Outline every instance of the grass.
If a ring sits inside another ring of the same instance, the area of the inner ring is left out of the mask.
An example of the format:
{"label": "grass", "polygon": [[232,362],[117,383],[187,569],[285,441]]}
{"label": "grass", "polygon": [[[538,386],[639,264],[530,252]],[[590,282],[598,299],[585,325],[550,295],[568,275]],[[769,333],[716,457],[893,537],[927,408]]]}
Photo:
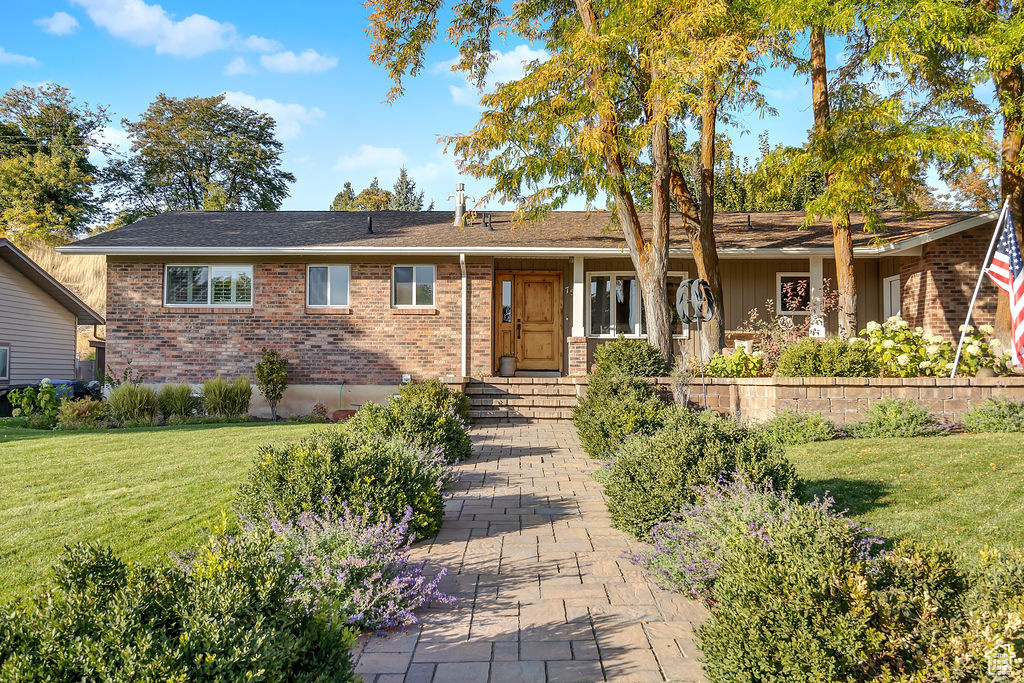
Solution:
{"label": "grass", "polygon": [[840,509],[848,507],[850,515],[871,525],[876,531],[889,538],[908,536],[942,545],[972,562],[986,546],[1004,550],[1024,547],[1024,456],[1020,434],[960,434],[948,436],[910,439],[848,439],[790,447],[787,452],[812,496],[830,492]]}
{"label": "grass", "polygon": [[258,444],[296,440],[322,425],[288,424],[200,425],[103,431],[49,432],[0,426],[0,601],[30,592],[50,578],[49,568],[65,545],[81,541],[99,541],[111,546],[119,555],[131,560],[166,559],[167,553],[201,542],[203,529],[210,529],[231,506]]}

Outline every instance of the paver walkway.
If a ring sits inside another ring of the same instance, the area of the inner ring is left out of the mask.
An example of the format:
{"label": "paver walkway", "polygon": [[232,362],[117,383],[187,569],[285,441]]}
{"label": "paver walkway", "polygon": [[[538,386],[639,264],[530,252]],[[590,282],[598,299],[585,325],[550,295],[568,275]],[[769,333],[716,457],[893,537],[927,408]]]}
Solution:
{"label": "paver walkway", "polygon": [[692,632],[706,614],[700,604],[657,588],[622,554],[638,546],[629,536],[611,528],[600,486],[589,474],[599,466],[581,450],[571,423],[530,423],[476,427],[472,432],[474,458],[461,466],[463,476],[447,503],[444,524],[432,543],[416,547],[414,555],[448,568],[446,590],[459,598],[457,606],[422,610],[421,623],[407,632],[364,639],[356,667],[367,683],[418,681],[439,683],[529,681],[704,681]]}

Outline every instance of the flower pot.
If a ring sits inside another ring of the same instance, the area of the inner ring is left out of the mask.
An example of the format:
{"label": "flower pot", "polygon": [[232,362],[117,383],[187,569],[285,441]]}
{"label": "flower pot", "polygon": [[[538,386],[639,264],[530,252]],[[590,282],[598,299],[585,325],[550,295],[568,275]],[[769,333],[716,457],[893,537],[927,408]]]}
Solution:
{"label": "flower pot", "polygon": [[500,377],[511,377],[515,375],[517,365],[517,361],[516,357],[504,356],[499,359],[499,365],[498,372]]}

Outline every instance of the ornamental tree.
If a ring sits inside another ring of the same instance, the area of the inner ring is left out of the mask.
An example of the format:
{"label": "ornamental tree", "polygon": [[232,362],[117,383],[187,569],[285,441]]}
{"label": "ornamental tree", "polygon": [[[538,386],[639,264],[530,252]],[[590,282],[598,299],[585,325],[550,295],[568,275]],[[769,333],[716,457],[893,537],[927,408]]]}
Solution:
{"label": "ornamental tree", "polygon": [[280,355],[277,350],[264,348],[261,351],[261,358],[254,368],[254,374],[258,388],[269,404],[273,421],[277,420],[277,406],[287,387],[287,371],[288,361]]}

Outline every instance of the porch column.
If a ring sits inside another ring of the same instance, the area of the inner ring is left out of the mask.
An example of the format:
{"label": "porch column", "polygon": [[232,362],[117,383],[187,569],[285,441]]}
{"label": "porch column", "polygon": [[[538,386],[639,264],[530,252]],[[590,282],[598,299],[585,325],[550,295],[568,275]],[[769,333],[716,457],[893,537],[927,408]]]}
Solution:
{"label": "porch column", "polygon": [[825,337],[826,333],[823,319],[816,325],[814,319],[821,316],[824,283],[823,278],[823,256],[810,256],[809,261],[810,285],[810,307],[812,324],[808,334],[813,337]]}
{"label": "porch column", "polygon": [[568,370],[569,375],[584,375],[587,371],[587,342],[585,328],[585,311],[586,297],[584,275],[584,256],[573,256],[572,319],[571,335],[567,341],[569,355]]}

